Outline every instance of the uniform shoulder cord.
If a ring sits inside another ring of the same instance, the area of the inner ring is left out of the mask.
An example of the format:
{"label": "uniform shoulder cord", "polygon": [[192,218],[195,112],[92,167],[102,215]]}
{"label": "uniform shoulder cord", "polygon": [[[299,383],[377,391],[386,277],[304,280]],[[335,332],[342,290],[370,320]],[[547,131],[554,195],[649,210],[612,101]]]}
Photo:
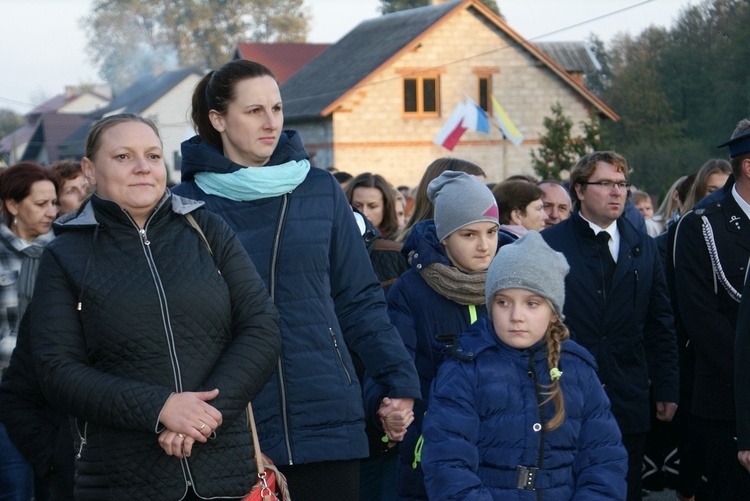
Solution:
{"label": "uniform shoulder cord", "polygon": [[702,228],[703,234],[714,272],[714,276],[717,278],[724,288],[729,296],[736,302],[741,302],[742,294],[734,288],[727,278],[720,261],[716,244],[710,222],[706,216],[702,216]]}

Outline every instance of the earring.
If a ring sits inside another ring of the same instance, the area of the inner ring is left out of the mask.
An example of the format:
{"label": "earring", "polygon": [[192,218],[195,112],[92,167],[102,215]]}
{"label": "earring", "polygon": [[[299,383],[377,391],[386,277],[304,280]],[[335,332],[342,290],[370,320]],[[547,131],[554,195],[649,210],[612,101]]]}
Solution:
{"label": "earring", "polygon": [[17,226],[17,219],[15,216],[13,219],[13,225],[16,226]]}

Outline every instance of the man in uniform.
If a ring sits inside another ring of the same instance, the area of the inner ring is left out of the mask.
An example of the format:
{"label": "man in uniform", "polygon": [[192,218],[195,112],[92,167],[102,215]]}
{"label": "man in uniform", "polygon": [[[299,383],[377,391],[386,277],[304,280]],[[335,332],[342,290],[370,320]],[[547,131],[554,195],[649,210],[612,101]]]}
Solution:
{"label": "man in uniform", "polygon": [[[693,376],[694,383],[691,413],[706,446],[707,460],[708,495],[710,499],[733,500],[746,500],[750,489],[750,475],[737,460],[737,434],[734,385],[735,335],[739,308],[750,254],[750,121],[743,119],[725,145],[729,147],[735,186],[710,200],[706,200],[680,219],[676,231],[674,247],[675,282],[678,310],[688,338],[694,347]],[[744,443],[739,444],[740,449],[750,449],[750,437],[745,437]],[[737,390],[747,391],[746,387]]]}
{"label": "man in uniform", "polygon": [[571,171],[570,184],[575,210],[571,217],[543,231],[542,236],[552,248],[564,254],[570,265],[570,272],[566,278],[566,297],[564,316],[574,338],[594,355],[599,367],[599,376],[612,404],[612,410],[620,428],[629,457],[628,472],[628,501],[641,500],[641,479],[647,432],[650,428],[650,388],[653,393],[658,420],[671,421],[677,406],[679,389],[677,345],[673,328],[673,318],[659,253],[653,239],[637,229],[623,214],[627,198],[627,163],[622,156],[613,152],[594,152],[582,158]]}

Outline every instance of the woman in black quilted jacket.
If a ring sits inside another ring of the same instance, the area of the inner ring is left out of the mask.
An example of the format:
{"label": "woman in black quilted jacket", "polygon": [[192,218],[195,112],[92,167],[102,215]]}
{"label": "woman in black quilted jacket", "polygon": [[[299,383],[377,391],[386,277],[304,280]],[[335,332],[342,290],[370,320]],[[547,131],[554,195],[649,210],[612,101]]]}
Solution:
{"label": "woman in black quilted jacket", "polygon": [[280,352],[277,313],[249,257],[225,222],[202,208],[202,203],[178,197],[167,189],[161,141],[154,123],[134,115],[116,115],[99,120],[90,130],[82,167],[96,193],[82,208],[55,223],[57,238],[43,256],[30,315],[34,362],[42,390],[54,407],[71,416],[76,452],[75,499],[237,499],[249,491],[255,479],[252,443],[247,425],[245,406],[261,389],[272,370]]}

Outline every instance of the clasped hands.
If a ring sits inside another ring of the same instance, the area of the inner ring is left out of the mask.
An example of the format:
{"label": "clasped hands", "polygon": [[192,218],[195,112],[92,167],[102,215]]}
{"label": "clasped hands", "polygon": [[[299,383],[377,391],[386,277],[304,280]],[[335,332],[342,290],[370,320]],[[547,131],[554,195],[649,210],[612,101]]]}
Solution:
{"label": "clasped hands", "polygon": [[199,392],[185,392],[172,394],[167,400],[160,415],[160,421],[165,427],[158,437],[159,444],[168,455],[173,455],[179,458],[190,456],[194,442],[205,443],[210,435],[222,424],[222,414],[208,402],[216,398],[220,392],[217,388],[211,391]]}
{"label": "clasped hands", "polygon": [[382,427],[388,438],[389,442],[398,442],[402,441],[406,433],[408,427],[414,420],[414,413],[413,411],[414,399],[408,398],[393,398],[385,397],[382,401],[376,415],[380,420]]}

